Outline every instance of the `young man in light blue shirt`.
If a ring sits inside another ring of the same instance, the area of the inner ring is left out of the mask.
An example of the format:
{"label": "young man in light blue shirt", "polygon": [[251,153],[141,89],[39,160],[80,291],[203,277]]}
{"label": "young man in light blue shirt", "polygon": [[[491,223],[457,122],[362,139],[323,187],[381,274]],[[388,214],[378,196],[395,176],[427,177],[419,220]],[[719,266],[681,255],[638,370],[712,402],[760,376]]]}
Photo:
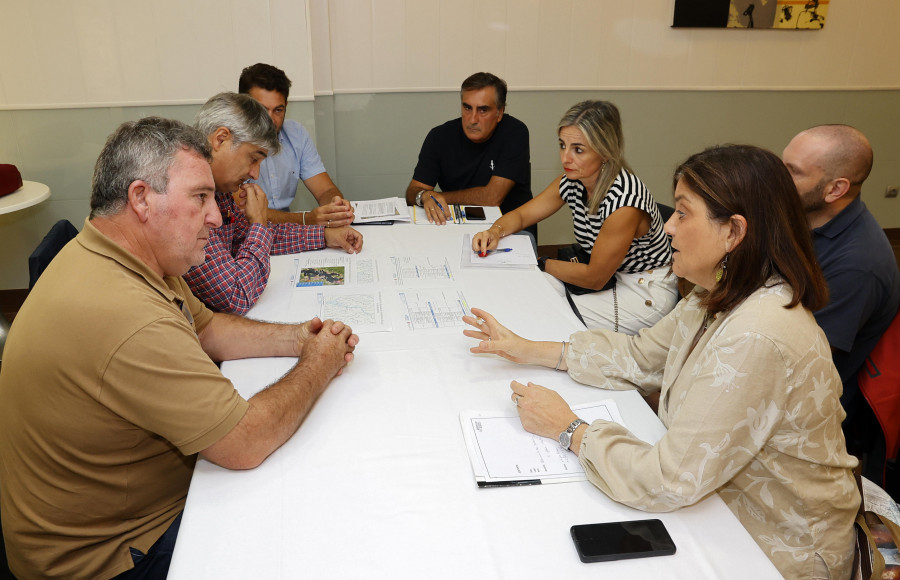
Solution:
{"label": "young man in light blue shirt", "polygon": [[[258,63],[242,70],[239,82],[239,92],[249,95],[265,107],[276,126],[282,149],[279,154],[266,158],[261,164],[259,177],[256,181],[267,195],[270,209],[277,210],[269,212],[269,219],[274,222],[292,222],[329,227],[349,226],[353,219],[353,209],[329,176],[307,130],[294,120],[285,120],[287,101],[291,82],[282,70],[264,63]],[[295,196],[298,183],[301,179],[320,205],[311,212],[288,213],[289,207]]]}

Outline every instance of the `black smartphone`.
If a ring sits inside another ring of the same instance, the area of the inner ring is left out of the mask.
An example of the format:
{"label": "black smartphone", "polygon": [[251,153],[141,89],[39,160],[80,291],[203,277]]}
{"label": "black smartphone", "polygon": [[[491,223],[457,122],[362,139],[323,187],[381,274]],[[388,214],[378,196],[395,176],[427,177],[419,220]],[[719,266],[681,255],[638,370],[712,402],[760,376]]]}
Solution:
{"label": "black smartphone", "polygon": [[667,555],[673,555],[677,549],[662,522],[658,519],[578,525],[571,526],[571,534],[581,561],[587,563]]}
{"label": "black smartphone", "polygon": [[486,219],[484,210],[482,207],[466,206],[464,209],[466,220],[482,221]]}

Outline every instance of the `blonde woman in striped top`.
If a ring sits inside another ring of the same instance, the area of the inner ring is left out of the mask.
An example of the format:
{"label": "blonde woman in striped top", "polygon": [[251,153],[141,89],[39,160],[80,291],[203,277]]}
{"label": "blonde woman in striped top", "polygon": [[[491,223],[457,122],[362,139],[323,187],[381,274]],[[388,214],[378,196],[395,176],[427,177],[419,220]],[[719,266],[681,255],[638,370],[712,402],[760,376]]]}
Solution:
{"label": "blonde woman in striped top", "polygon": [[652,325],[673,309],[678,299],[675,276],[668,274],[672,255],[669,239],[663,231],[663,220],[658,207],[648,189],[631,170],[624,158],[624,143],[619,112],[613,103],[603,101],[585,101],[572,107],[563,117],[558,126],[560,157],[564,173],[535,198],[517,209],[504,215],[487,230],[476,234],[473,239],[473,250],[479,252],[495,248],[503,236],[513,234],[550,216],[567,204],[572,212],[578,262],[540,258],[539,264],[547,279],[560,294],[567,297],[575,312],[590,329],[604,328],[631,334]]}

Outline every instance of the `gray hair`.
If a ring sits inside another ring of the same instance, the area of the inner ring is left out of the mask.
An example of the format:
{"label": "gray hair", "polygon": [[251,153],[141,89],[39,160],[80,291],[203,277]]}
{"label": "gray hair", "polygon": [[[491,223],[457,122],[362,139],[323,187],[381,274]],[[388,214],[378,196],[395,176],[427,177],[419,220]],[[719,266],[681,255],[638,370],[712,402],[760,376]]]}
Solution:
{"label": "gray hair", "polygon": [[174,161],[178,151],[185,150],[201,155],[209,162],[212,158],[208,141],[199,131],[179,121],[155,117],[147,117],[136,121],[123,123],[110,135],[95,165],[92,181],[91,210],[90,217],[111,216],[119,213],[127,203],[129,186],[136,180],[144,181],[157,192],[165,193],[168,183],[168,172]]}
{"label": "gray hair", "polygon": [[197,115],[194,126],[207,138],[222,126],[231,132],[234,147],[247,143],[266,149],[269,156],[277,154],[281,148],[276,129],[266,109],[249,95],[230,92],[223,92],[212,97],[203,105]]}
{"label": "gray hair", "polygon": [[619,111],[615,105],[607,101],[583,101],[570,108],[558,123],[558,131],[570,126],[578,128],[583,134],[588,146],[606,160],[602,167],[593,191],[589,192],[589,214],[596,215],[602,200],[622,169],[631,170],[624,158],[624,140]]}

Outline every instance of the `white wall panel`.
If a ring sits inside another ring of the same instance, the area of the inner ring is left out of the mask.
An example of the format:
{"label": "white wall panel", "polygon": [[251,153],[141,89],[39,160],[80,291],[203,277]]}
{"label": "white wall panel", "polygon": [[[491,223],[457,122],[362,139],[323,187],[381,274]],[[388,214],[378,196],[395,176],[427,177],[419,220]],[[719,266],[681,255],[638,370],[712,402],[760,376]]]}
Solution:
{"label": "white wall panel", "polygon": [[[599,74],[598,87],[611,86],[628,87],[630,83],[630,72],[632,68],[633,22],[634,5],[630,2],[603,2],[603,7],[595,36],[587,38],[582,50],[598,50],[603,57]],[[576,85],[580,83],[581,76],[577,76],[573,78]]]}
{"label": "white wall panel", "polygon": [[[331,20],[331,38],[332,72],[334,87],[347,91],[370,89],[375,86],[373,74],[372,59],[373,46],[372,25],[373,20],[372,16],[373,8],[371,2],[360,0],[331,0],[329,14]],[[404,39],[397,39],[398,43]]]}
{"label": "white wall panel", "polygon": [[85,89],[84,100],[91,102],[100,102],[105,100],[121,102],[125,97],[125,89],[122,65],[118,48],[119,43],[116,34],[91,34],[91,30],[117,31],[117,25],[112,3],[108,0],[85,0],[73,6],[73,17],[70,24],[77,35],[77,54],[81,62],[91,62],[95,66],[87,67],[79,67],[82,75]]}
{"label": "white wall panel", "polygon": [[404,86],[411,87],[440,87],[440,48],[438,23],[440,19],[440,0],[407,0],[406,4],[405,27],[405,56],[407,64],[406,70],[408,77]]}
{"label": "white wall panel", "polygon": [[749,35],[763,34],[762,42],[757,42],[755,36],[747,39],[745,57],[742,74],[744,85],[766,84],[773,86],[789,86],[797,81],[797,74],[803,68],[797,56],[803,54],[803,34],[783,30],[753,31],[745,31]]}
{"label": "white wall panel", "polygon": [[406,2],[402,0],[374,0],[373,4],[375,8],[372,16],[372,61],[374,82],[378,85],[401,87],[408,87],[413,80],[408,76],[406,63],[407,45],[405,41],[406,28]]}
{"label": "white wall panel", "polygon": [[332,95],[331,48],[331,27],[329,15],[329,5],[328,0],[309,0],[309,11],[310,47],[311,53],[309,64],[312,68],[312,79],[315,95]]}
{"label": "white wall panel", "polygon": [[479,0],[441,0],[439,20],[436,24],[440,51],[439,58],[440,84],[445,87],[459,86],[462,80],[474,72],[476,56],[474,42],[476,35],[490,33],[480,14],[481,6]]}
{"label": "white wall panel", "polygon": [[14,53],[20,58],[30,63],[31,67],[25,74],[38,76],[29,95],[38,103],[80,102],[85,98],[84,76],[82,71],[78,37],[80,31],[73,27],[74,13],[71,2],[61,2],[57,3],[44,0],[29,3],[30,10],[28,27],[36,39],[35,53],[30,55],[20,52]]}
{"label": "white wall panel", "polygon": [[269,62],[285,69],[294,82],[292,97],[313,98],[311,53],[306,3],[293,0],[156,0],[149,2],[134,0],[0,0],[3,33],[0,44],[0,109],[110,106],[202,102],[217,91],[236,90],[240,69],[257,61]]}
{"label": "white wall panel", "polygon": [[479,71],[494,72],[501,70],[505,70],[508,56],[508,15],[511,3],[515,6],[516,0],[482,0],[477,3],[476,13],[472,15],[472,24],[479,27],[472,41],[474,52],[472,70],[459,79],[458,86],[468,74]]}
{"label": "white wall panel", "polygon": [[217,91],[234,89],[240,69],[255,62],[270,62],[284,69],[293,80],[292,99],[310,99],[317,93],[454,90],[466,75],[487,69],[505,78],[513,89],[843,89],[896,88],[900,85],[900,37],[892,27],[900,18],[900,2],[893,0],[832,0],[824,31],[703,30],[671,28],[674,0],[308,0],[30,0],[0,0],[5,31],[0,40],[0,109],[41,108],[201,102]]}
{"label": "white wall panel", "polygon": [[260,30],[256,33],[263,36],[267,34],[267,30],[271,30],[271,54],[261,53],[258,58],[245,61],[234,76],[234,90],[236,90],[239,70],[245,66],[259,62],[267,62],[283,69],[292,81],[291,99],[300,98],[310,101],[314,95],[314,70],[312,60],[312,44],[310,36],[310,21],[306,3],[295,0],[271,0],[267,3],[271,8],[266,15],[269,29],[260,18]]}
{"label": "white wall panel", "polygon": [[540,25],[540,0],[512,0],[513,4],[508,8],[508,16],[509,28],[507,33],[508,45],[505,71],[501,70],[490,71],[505,79],[512,86],[537,86],[539,80],[536,66],[539,56],[538,38],[551,37],[555,31],[542,29]]}
{"label": "white wall panel", "polygon": [[[887,84],[884,68],[885,60],[892,60],[896,63],[899,55],[897,37],[897,18],[900,18],[900,3],[894,1],[888,10],[860,11],[859,16],[859,24],[854,41],[846,44],[846,48],[852,52],[852,58],[850,62],[849,78],[851,83],[873,86]],[[892,79],[896,80],[896,73]]]}
{"label": "white wall panel", "polygon": [[[578,79],[586,86],[598,86],[606,76],[607,66],[609,62],[609,55],[604,53],[604,46],[609,44],[602,38],[602,25],[605,12],[604,3],[593,0],[573,0],[571,11],[570,32],[566,40],[570,45],[566,70],[568,79]],[[563,42],[564,38],[557,38],[557,42]],[[543,33],[550,36],[550,30]]]}
{"label": "white wall panel", "polygon": [[572,0],[540,0],[538,11],[538,27],[532,34],[533,42],[538,48],[537,60],[534,64],[538,82],[541,86],[545,83],[555,86],[566,86],[571,84],[567,63],[574,48],[580,41],[572,36],[573,6]]}
{"label": "white wall panel", "polygon": [[[455,88],[463,77],[477,70],[489,70],[505,78],[513,89],[717,89],[838,89],[895,88],[900,86],[900,60],[892,57],[900,51],[900,35],[894,34],[891,24],[900,20],[900,3],[895,0],[832,0],[824,31],[672,29],[674,0],[404,0],[330,0],[332,39],[331,50],[335,92],[354,91],[388,92],[413,88],[444,90]],[[351,50],[336,51],[337,38],[355,37],[361,55],[377,55],[373,68],[380,73],[371,76],[359,64],[360,55]],[[405,49],[405,65],[400,66],[401,51],[390,47],[391,42]],[[376,62],[383,54],[389,62]],[[435,55],[433,42],[440,47]]]}
{"label": "white wall panel", "polygon": [[685,86],[682,75],[685,58],[689,50],[690,36],[671,28],[672,13],[670,0],[647,0],[635,6],[632,18],[632,33],[630,86],[663,88]]}
{"label": "white wall panel", "polygon": [[162,68],[158,45],[161,39],[160,34],[146,34],[139,40],[129,33],[140,25],[156,28],[156,17],[153,2],[120,2],[113,0],[108,3],[115,20],[111,31],[119,31],[114,35],[107,35],[116,39],[115,48],[117,54],[123,88],[122,102],[130,99],[149,102],[163,101]]}
{"label": "white wall panel", "polygon": [[21,55],[36,55],[38,40],[32,33],[31,3],[20,3],[7,0],[2,5],[2,14],[4,19],[3,34],[0,34],[0,81],[4,89],[0,96],[0,103],[22,100],[23,96],[32,93],[41,76],[34,74],[33,70],[38,64],[36,57],[25,58]]}

